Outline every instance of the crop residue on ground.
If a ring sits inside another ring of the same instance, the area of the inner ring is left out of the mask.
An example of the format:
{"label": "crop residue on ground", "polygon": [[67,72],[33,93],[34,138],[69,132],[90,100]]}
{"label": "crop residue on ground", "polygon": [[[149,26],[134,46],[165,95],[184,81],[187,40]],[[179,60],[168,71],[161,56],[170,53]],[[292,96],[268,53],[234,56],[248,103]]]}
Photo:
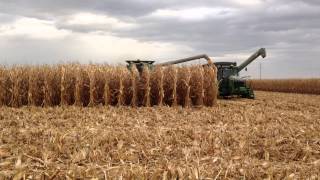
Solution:
{"label": "crop residue on ground", "polygon": [[0,177],[31,178],[99,178],[112,177],[156,179],[164,178],[203,179],[208,178],[237,179],[241,178],[252,179],[269,178],[273,179],[294,178],[300,179],[309,178],[319,178],[320,158],[320,97],[313,95],[304,95],[257,92],[257,100],[240,99],[228,100],[219,100],[216,107],[191,108],[147,107],[141,108],[96,106],[91,108],[84,108],[73,106],[49,108],[28,107],[16,108],[0,107]]}

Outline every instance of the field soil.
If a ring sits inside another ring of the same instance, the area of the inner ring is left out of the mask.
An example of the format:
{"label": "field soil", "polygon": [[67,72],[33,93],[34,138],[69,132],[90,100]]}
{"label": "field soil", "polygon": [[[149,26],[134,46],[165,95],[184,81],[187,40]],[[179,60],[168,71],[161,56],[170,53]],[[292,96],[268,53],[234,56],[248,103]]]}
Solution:
{"label": "field soil", "polygon": [[27,106],[20,108],[14,108],[0,107],[0,179],[7,178],[53,179],[100,178],[116,177],[120,178],[163,179],[179,178],[188,179],[260,179],[264,178],[279,179],[285,178],[294,179],[320,179],[320,96],[264,92],[256,92],[256,100],[241,99],[223,100],[218,100],[218,105],[214,107],[193,108],[169,107],[147,107],[141,108],[119,107],[100,107],[82,108],[73,106],[44,108]]}

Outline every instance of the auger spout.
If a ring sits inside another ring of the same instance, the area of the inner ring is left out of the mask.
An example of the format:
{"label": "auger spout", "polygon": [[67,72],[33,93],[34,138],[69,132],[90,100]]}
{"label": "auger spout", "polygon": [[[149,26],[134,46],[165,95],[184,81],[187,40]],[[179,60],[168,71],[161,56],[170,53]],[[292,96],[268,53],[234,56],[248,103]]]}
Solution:
{"label": "auger spout", "polygon": [[245,61],[237,67],[238,72],[242,71],[243,69],[256,59],[260,56],[264,58],[266,57],[266,52],[265,48],[262,48],[260,49],[252,55]]}

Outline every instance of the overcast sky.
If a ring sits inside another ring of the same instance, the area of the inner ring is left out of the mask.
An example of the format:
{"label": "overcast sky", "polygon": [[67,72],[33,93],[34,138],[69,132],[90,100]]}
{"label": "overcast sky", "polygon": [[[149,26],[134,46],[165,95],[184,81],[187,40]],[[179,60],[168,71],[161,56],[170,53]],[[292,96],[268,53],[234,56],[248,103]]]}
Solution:
{"label": "overcast sky", "polygon": [[59,63],[71,61],[85,63],[91,62],[122,63],[127,59],[147,59],[159,61],[163,61],[206,53],[216,61],[234,61],[241,62],[261,47],[265,47],[267,51],[267,59],[260,58],[249,66],[247,72],[242,73],[243,76],[259,77],[259,67],[261,62],[262,72],[262,78],[299,78],[320,77],[320,0],[314,0],[174,0],[24,0],[0,0],[0,64],[40,64]]}

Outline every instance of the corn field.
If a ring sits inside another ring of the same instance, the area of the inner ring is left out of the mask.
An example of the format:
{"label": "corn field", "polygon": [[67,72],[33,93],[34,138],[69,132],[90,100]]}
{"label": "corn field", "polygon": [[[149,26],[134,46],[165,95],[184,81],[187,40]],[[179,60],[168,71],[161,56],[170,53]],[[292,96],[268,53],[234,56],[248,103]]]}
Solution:
{"label": "corn field", "polygon": [[[222,100],[217,101],[216,71],[214,67],[191,66],[187,67],[159,67],[152,70],[146,69],[140,74],[135,68],[131,71],[121,66],[67,64],[52,66],[21,66],[0,68],[0,179],[306,179],[315,180],[320,178],[320,143],[319,139],[320,123],[320,96],[316,95],[268,92],[257,91],[255,100],[248,99]],[[297,93],[300,86],[293,86],[293,81],[284,80],[279,85]],[[316,92],[319,80],[302,81],[305,89],[309,88]],[[270,80],[260,84],[276,88],[274,81]],[[253,87],[262,81],[249,81]],[[182,108],[190,106],[194,108]]]}
{"label": "corn field", "polygon": [[69,64],[67,65],[45,66],[34,66],[4,67],[0,68],[0,106],[19,107],[28,105],[35,106],[56,106],[60,105],[64,106],[68,105],[85,106],[107,105],[118,106],[177,106],[177,105],[186,107],[191,106],[212,106],[216,104],[217,94],[217,87],[216,72],[215,68],[198,66],[188,67],[157,67],[151,71],[146,67],[141,74],[134,67],[132,71],[127,70],[124,66],[90,65]]}
{"label": "corn field", "polygon": [[255,90],[267,91],[280,92],[294,93],[311,94],[320,94],[320,79],[277,79],[279,80],[271,79],[267,79],[265,80],[252,80],[248,81],[249,86],[250,86]]}

